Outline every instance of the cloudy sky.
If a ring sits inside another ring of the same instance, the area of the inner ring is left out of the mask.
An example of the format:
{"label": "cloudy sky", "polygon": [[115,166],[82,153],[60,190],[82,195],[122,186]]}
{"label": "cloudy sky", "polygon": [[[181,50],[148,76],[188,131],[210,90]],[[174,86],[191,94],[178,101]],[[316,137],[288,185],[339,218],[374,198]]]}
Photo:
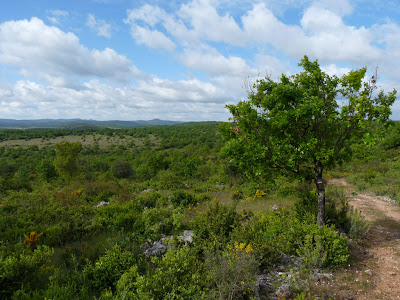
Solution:
{"label": "cloudy sky", "polygon": [[[229,116],[224,105],[234,103],[246,98],[245,82],[267,74],[276,80],[282,74],[294,74],[299,71],[297,64],[304,55],[317,60],[328,74],[342,75],[350,70],[367,66],[370,77],[378,65],[379,86],[386,91],[400,88],[400,2],[396,0],[334,0],[252,0],[191,0],[187,1],[135,0],[18,0],[1,2],[0,15],[0,118],[30,119],[51,118],[78,118],[104,120],[146,120],[155,118],[186,121],[193,120],[227,120]],[[400,105],[397,101],[393,108],[393,119],[400,119]]]}

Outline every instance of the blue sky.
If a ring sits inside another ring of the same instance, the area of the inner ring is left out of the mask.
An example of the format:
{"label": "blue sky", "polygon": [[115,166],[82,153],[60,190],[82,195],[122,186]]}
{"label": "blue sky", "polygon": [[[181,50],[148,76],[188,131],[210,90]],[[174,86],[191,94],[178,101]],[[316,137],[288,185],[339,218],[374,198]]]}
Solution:
{"label": "blue sky", "polygon": [[[340,76],[353,69],[368,67],[368,76],[372,76],[377,65],[380,78],[378,86],[386,91],[400,88],[400,1],[354,0],[262,0],[258,1],[218,0],[161,1],[157,0],[91,0],[79,1],[19,0],[15,1],[2,1],[0,13],[0,118],[30,119],[51,118],[75,118],[105,120],[146,120],[155,118],[185,121],[210,120],[226,120],[230,117],[224,106],[246,98],[245,82],[267,74],[276,80],[282,74],[294,74],[299,71],[297,64],[304,55],[317,59],[325,72]],[[393,107],[393,119],[400,119],[400,106],[398,100]]]}

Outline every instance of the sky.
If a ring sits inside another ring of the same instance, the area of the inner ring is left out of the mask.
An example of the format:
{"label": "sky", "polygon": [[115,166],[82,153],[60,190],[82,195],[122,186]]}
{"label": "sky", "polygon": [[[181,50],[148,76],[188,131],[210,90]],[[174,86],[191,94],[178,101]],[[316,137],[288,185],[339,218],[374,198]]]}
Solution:
{"label": "sky", "polygon": [[[277,81],[282,74],[293,75],[300,71],[298,64],[305,54],[312,60],[316,59],[327,74],[340,76],[352,70],[368,67],[367,76],[371,77],[378,66],[378,86],[386,92],[400,88],[400,0],[394,0],[334,0],[192,0],[186,1],[134,0],[0,0],[0,118],[27,119],[67,119],[74,118],[104,120],[149,120],[155,118],[180,121],[228,121],[229,114],[225,106],[247,99],[246,86],[257,78],[268,76]],[[400,104],[398,99],[392,108],[392,119],[400,119]]]}

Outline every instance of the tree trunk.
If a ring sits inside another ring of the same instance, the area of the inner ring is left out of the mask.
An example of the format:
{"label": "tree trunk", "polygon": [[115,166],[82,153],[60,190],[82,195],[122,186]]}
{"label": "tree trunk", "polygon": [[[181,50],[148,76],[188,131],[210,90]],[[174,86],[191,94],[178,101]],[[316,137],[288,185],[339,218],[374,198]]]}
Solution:
{"label": "tree trunk", "polygon": [[322,166],[318,161],[315,165],[315,183],[317,188],[318,194],[318,206],[317,217],[317,221],[319,224],[321,226],[325,225],[325,187],[322,180],[323,168]]}

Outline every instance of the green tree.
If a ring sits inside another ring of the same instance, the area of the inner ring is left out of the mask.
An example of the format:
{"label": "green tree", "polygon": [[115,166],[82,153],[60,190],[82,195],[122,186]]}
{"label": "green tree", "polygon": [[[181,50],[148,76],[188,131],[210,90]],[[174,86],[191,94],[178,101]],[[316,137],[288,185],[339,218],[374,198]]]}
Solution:
{"label": "green tree", "polygon": [[82,148],[81,142],[72,143],[67,141],[65,142],[59,143],[55,145],[56,151],[56,155],[54,163],[55,168],[58,172],[64,179],[69,180],[76,174],[78,170],[77,159],[79,153]]}
{"label": "green tree", "polygon": [[53,178],[57,177],[57,172],[52,161],[49,159],[43,159],[38,165],[36,169],[37,172],[39,177],[43,180],[48,181],[52,179]]}
{"label": "green tree", "polygon": [[119,160],[115,162],[113,168],[113,173],[114,177],[119,178],[128,178],[133,172],[130,163],[125,161],[123,161]]}
{"label": "green tree", "polygon": [[228,141],[222,152],[249,177],[261,177],[272,178],[274,171],[285,172],[303,180],[314,180],[318,191],[318,209],[317,220],[322,226],[325,222],[325,188],[322,181],[323,171],[331,167],[349,157],[349,138],[356,136],[368,138],[367,125],[375,121],[385,123],[391,113],[390,107],[395,100],[396,91],[386,94],[382,91],[376,92],[376,79],[374,75],[369,82],[363,82],[367,68],[352,71],[340,78],[328,75],[321,70],[318,61],[312,62],[305,56],[299,64],[305,71],[289,77],[284,75],[276,82],[268,78],[258,80],[249,93],[248,101],[242,101],[237,104],[226,106],[231,111],[233,124],[220,131]]}

